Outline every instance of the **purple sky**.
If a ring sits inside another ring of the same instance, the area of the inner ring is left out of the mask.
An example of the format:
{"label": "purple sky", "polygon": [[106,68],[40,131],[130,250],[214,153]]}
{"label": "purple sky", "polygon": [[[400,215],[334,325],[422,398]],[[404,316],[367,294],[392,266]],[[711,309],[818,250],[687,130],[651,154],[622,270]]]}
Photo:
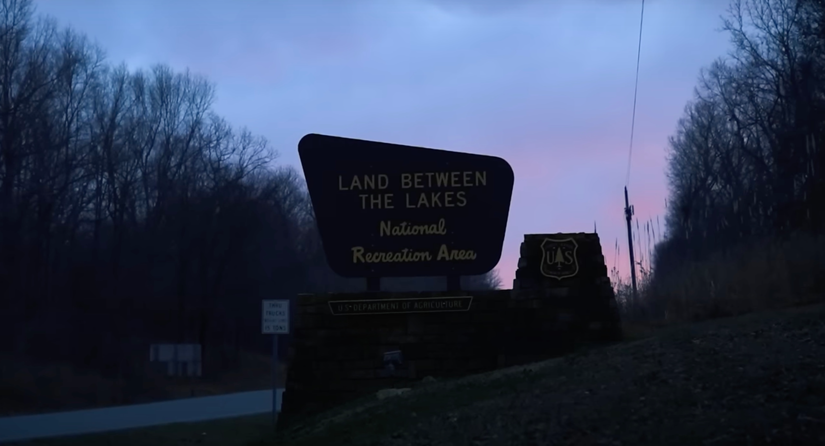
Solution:
{"label": "purple sky", "polygon": [[[202,74],[217,83],[217,111],[231,122],[268,138],[281,162],[299,167],[296,144],[305,133],[318,133],[501,156],[511,163],[516,179],[504,252],[497,269],[507,288],[511,283],[524,233],[591,232],[596,221],[609,269],[614,265],[614,241],[619,240],[623,257],[627,253],[622,191],[626,175],[641,0],[38,0],[37,9],[88,35],[106,49],[111,61],[124,61],[133,68],[161,63]],[[646,5],[635,137],[629,188],[637,216],[642,221],[664,215],[664,202],[667,192],[664,172],[666,143],[693,92],[700,69],[728,51],[728,36],[718,31],[728,0],[648,0]],[[621,271],[628,271],[627,259],[622,258]]]}

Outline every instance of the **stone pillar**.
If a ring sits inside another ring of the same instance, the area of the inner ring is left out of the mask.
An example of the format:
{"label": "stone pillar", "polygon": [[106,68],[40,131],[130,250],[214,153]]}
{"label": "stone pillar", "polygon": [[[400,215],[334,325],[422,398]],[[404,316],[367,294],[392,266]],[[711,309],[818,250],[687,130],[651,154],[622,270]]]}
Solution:
{"label": "stone pillar", "polygon": [[553,234],[526,234],[520,248],[520,256],[512,293],[513,299],[548,299],[559,309],[558,317],[561,330],[580,329],[590,337],[601,340],[621,340],[621,324],[615,295],[609,279],[598,235],[594,233],[557,233]]}

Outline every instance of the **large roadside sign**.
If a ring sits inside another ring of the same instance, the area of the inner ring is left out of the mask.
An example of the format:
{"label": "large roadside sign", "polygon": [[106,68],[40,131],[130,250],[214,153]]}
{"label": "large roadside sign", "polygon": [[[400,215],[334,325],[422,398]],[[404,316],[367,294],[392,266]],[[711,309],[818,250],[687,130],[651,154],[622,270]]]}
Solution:
{"label": "large roadside sign", "polygon": [[493,269],[500,259],[507,222],[514,180],[513,170],[505,160],[496,157],[313,134],[308,134],[299,142],[299,154],[327,260],[334,272],[345,277],[453,276],[483,274]]}

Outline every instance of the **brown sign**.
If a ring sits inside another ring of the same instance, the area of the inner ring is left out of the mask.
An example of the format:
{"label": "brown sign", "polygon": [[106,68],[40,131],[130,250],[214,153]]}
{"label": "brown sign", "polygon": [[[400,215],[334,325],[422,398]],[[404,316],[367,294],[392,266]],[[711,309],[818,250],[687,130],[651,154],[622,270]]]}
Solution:
{"label": "brown sign", "polygon": [[578,274],[579,268],[577,256],[578,244],[573,238],[565,238],[561,239],[553,238],[545,238],[541,245],[542,253],[541,272],[544,276],[560,280],[566,278],[573,277]]}
{"label": "brown sign", "polygon": [[384,314],[422,313],[441,312],[460,312],[469,310],[473,299],[472,295],[453,297],[412,298],[392,299],[352,300],[332,301],[328,302],[330,310],[332,315],[361,315]]}
{"label": "brown sign", "polygon": [[494,268],[500,259],[508,216],[514,179],[513,171],[507,161],[496,157],[312,134],[299,141],[299,153],[327,261],[333,271],[344,277],[456,276],[484,274]]}

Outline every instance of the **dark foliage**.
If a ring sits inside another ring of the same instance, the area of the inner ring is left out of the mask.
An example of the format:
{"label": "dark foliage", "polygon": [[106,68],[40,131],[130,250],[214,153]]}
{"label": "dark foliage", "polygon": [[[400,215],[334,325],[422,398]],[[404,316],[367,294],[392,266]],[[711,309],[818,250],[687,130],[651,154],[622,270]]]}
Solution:
{"label": "dark foliage", "polygon": [[[148,360],[149,344],[163,342],[195,342],[204,345],[205,374],[232,369],[241,351],[266,351],[269,340],[260,334],[260,300],[295,297],[297,293],[360,290],[364,281],[343,280],[328,271],[301,176],[289,167],[276,167],[275,154],[264,139],[234,127],[213,112],[214,86],[200,76],[162,66],[135,71],[108,63],[102,51],[79,34],[36,16],[31,0],[1,0],[0,11],[0,348],[16,357],[69,363],[123,378]],[[444,286],[442,277],[385,281],[387,289],[437,289]],[[494,275],[464,278],[466,288],[489,288],[498,285]]]}
{"label": "dark foliage", "polygon": [[825,83],[825,4],[820,0],[733,0],[723,22],[723,30],[730,35],[733,48],[728,57],[716,61],[701,74],[694,98],[688,105],[669,146],[668,174],[670,191],[666,217],[668,232],[666,239],[656,246],[653,285],[682,270],[686,262],[701,262],[716,254],[750,243],[786,239],[797,234],[820,235],[825,225]]}

